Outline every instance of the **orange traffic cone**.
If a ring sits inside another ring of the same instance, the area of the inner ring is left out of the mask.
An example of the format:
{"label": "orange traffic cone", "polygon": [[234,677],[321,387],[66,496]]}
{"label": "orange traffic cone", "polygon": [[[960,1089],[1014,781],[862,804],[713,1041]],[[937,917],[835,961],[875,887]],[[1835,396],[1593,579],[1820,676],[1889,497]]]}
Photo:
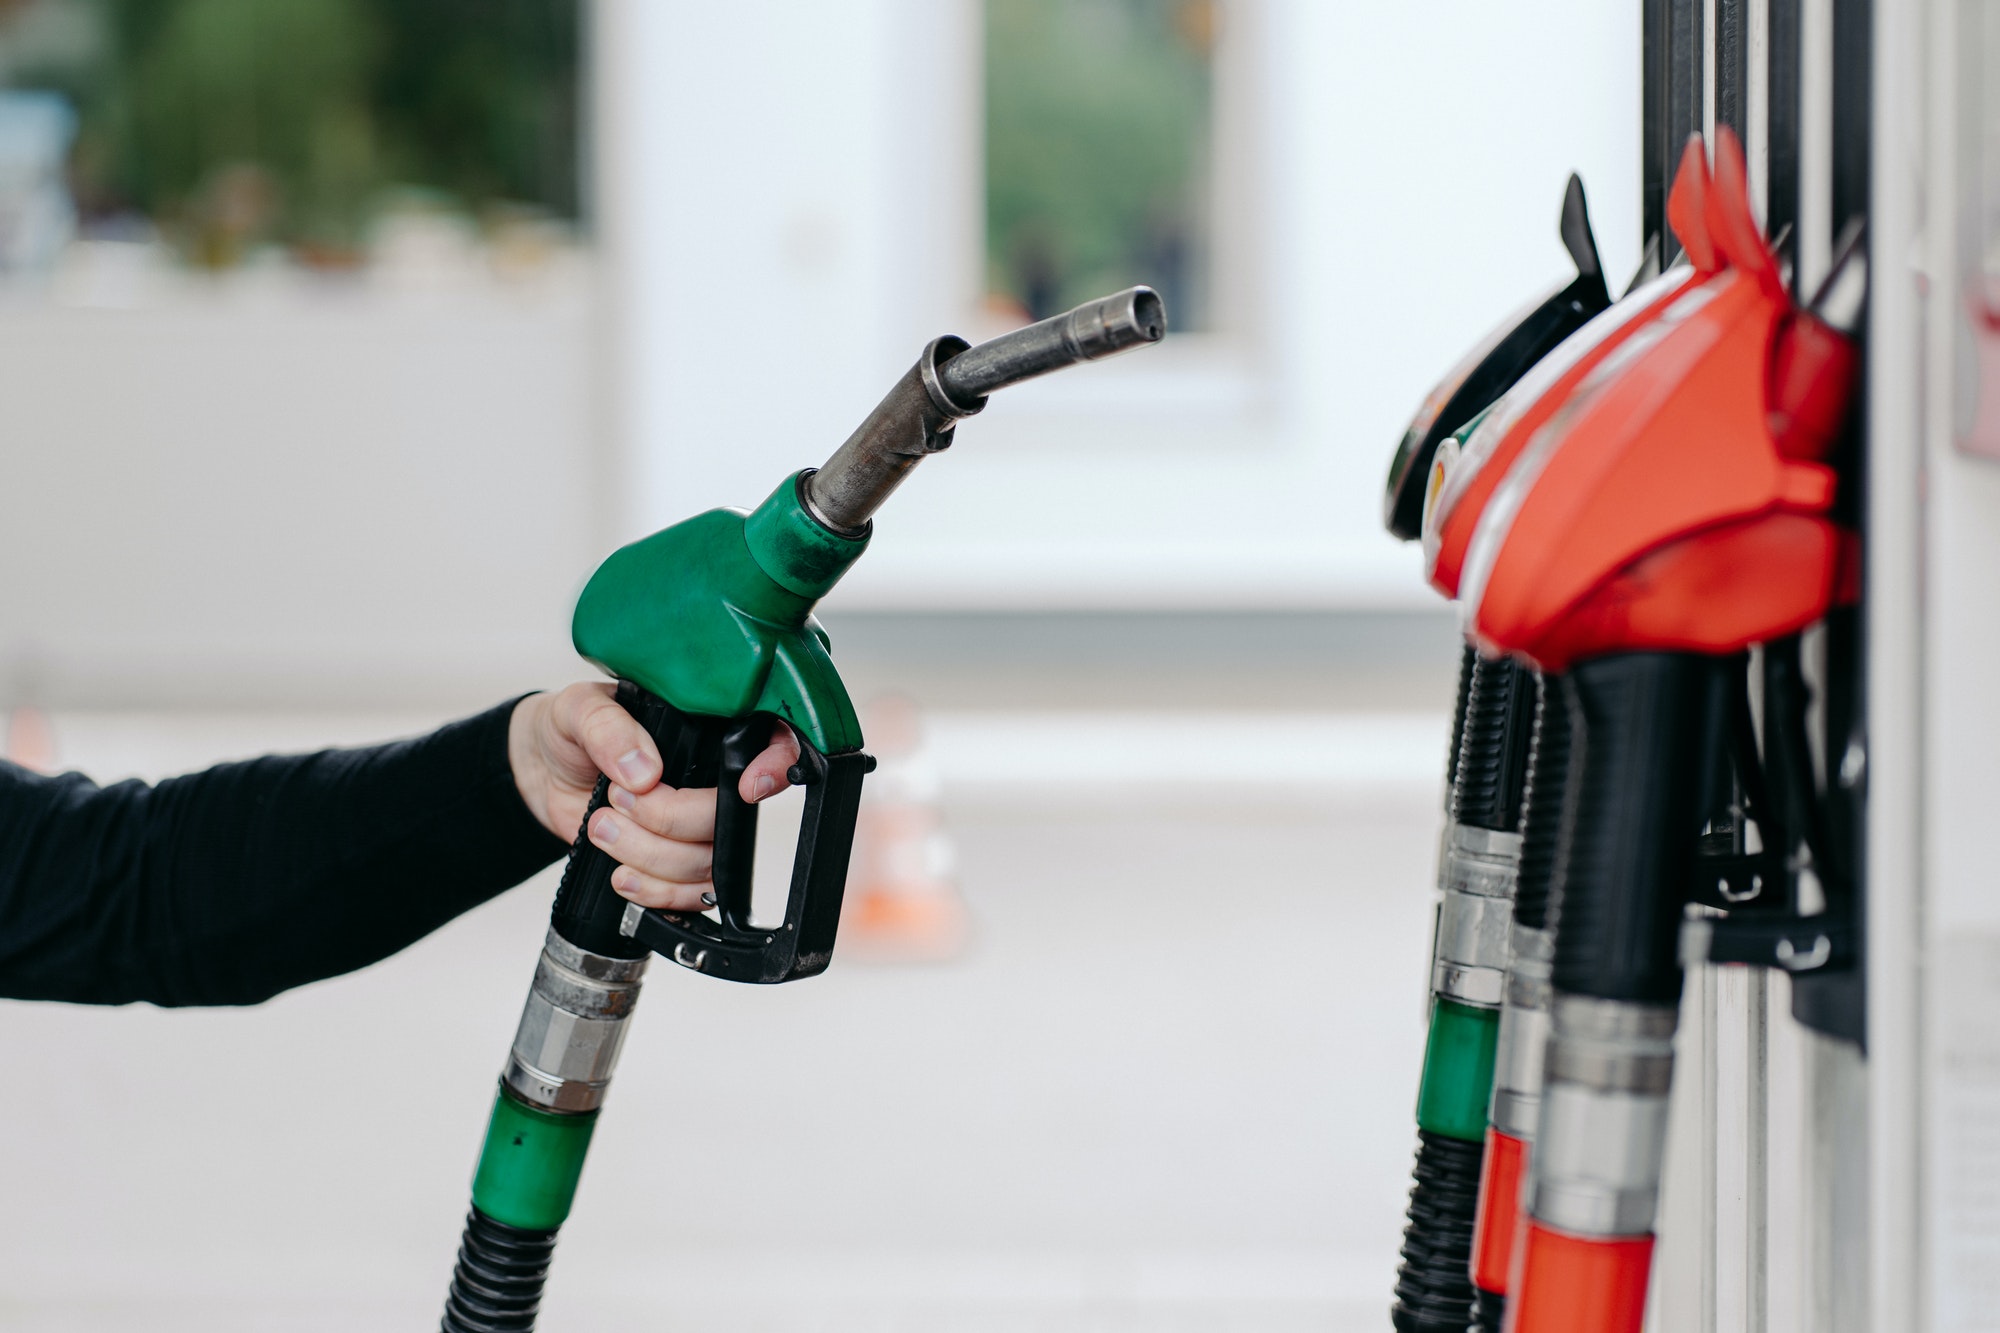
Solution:
{"label": "orange traffic cone", "polygon": [[22,706],[12,709],[8,714],[5,735],[4,757],[19,766],[40,772],[54,773],[58,765],[58,754],[54,730],[48,715],[40,709]]}
{"label": "orange traffic cone", "polygon": [[842,957],[877,962],[945,961],[963,952],[969,936],[969,914],[952,878],[953,850],[938,804],[939,778],[924,749],[919,711],[909,699],[894,696],[873,700],[864,710],[864,733],[879,765],[863,789],[839,936]]}

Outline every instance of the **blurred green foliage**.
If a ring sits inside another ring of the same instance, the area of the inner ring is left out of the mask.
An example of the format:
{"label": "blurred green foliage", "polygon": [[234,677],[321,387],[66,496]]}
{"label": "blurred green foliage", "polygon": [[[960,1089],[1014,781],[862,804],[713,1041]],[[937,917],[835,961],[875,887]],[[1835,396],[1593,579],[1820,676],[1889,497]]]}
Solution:
{"label": "blurred green foliage", "polygon": [[1205,257],[1216,0],[985,0],[986,204],[988,289],[1040,318],[1108,291],[1144,281],[1160,289],[1177,328],[1200,323],[1200,284]]}
{"label": "blurred green foliage", "polygon": [[9,86],[51,89],[70,97],[81,116],[71,183],[86,220],[139,215],[154,221],[196,261],[225,266],[259,243],[284,243],[308,259],[341,264],[359,252],[370,218],[390,199],[415,195],[477,217],[524,209],[566,221],[578,217],[580,0],[0,0],[0,75]]}

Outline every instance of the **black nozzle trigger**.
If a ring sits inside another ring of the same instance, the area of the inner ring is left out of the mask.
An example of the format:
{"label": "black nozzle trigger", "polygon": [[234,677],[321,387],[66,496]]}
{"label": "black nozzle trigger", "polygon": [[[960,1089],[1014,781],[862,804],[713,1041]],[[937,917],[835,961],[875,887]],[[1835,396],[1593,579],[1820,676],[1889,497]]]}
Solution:
{"label": "black nozzle trigger", "polygon": [[717,774],[716,812],[712,875],[717,907],[724,926],[731,931],[750,932],[751,924],[758,807],[740,796],[740,783],[746,769],[769,743],[774,721],[767,715],[753,715],[736,722],[723,735]]}

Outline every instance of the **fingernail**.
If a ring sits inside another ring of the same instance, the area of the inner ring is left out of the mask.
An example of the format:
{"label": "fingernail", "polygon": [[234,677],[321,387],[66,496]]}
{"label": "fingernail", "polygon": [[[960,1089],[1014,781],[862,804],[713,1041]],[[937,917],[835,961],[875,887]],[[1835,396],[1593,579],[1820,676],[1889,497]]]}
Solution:
{"label": "fingernail", "polygon": [[619,830],[616,820],[607,816],[593,820],[592,831],[593,841],[606,846],[613,844],[618,840]]}
{"label": "fingernail", "polygon": [[775,779],[768,775],[760,775],[754,784],[752,799],[753,803],[763,799],[774,791],[776,787]]}
{"label": "fingernail", "polygon": [[637,785],[646,779],[648,772],[640,751],[635,748],[620,756],[614,765],[629,784]]}
{"label": "fingernail", "polygon": [[717,898],[715,893],[711,891],[701,894],[701,901],[705,906],[714,907],[717,905]]}
{"label": "fingernail", "polygon": [[631,811],[635,806],[636,798],[630,791],[618,786],[612,786],[609,790],[609,803],[621,811]]}
{"label": "fingernail", "polygon": [[629,886],[629,875],[626,868],[621,866],[615,869],[610,878],[610,884],[614,891],[624,894]]}

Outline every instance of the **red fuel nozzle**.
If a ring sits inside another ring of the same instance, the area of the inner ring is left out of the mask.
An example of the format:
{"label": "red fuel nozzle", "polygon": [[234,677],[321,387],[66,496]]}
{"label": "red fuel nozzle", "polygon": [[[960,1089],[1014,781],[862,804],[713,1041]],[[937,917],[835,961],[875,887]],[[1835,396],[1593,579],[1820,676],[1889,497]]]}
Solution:
{"label": "red fuel nozzle", "polygon": [[1565,341],[1526,374],[1488,412],[1459,450],[1441,447],[1433,463],[1422,527],[1427,579],[1446,597],[1458,597],[1469,544],[1490,499],[1530,444],[1583,383],[1671,305],[1674,298],[1719,270],[1716,247],[1710,242],[1705,205],[1710,193],[1707,166],[1697,143],[1691,142],[1683,157],[1670,198],[1669,214],[1696,264],[1691,268],[1677,268],[1639,285]]}
{"label": "red fuel nozzle", "polygon": [[1712,254],[1721,266],[1679,292],[1553,405],[1479,515],[1458,588],[1472,635],[1489,649],[1511,651],[1548,670],[1603,652],[1652,649],[1726,654],[1818,620],[1834,599],[1844,551],[1841,536],[1826,516],[1834,498],[1834,475],[1818,461],[1839,422],[1853,376],[1852,346],[1825,316],[1794,307],[1751,215],[1733,134],[1718,134],[1716,175],[1699,190],[1699,224],[1692,220],[1699,172],[1683,163],[1675,213],[1698,265]]}

